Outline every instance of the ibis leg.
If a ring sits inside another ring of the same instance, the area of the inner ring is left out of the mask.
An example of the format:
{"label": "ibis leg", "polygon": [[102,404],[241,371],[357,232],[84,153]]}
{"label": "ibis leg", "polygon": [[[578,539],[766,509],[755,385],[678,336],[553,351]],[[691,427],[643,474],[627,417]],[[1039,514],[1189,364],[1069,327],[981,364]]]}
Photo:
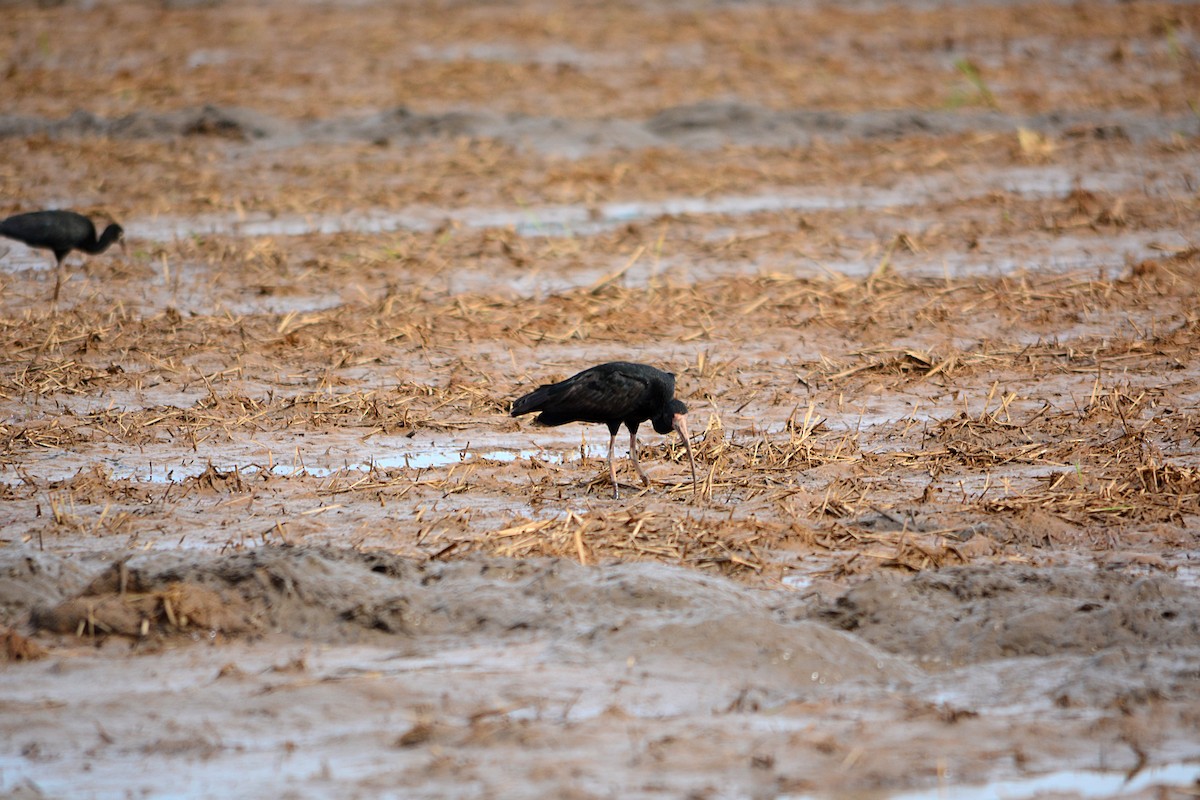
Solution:
{"label": "ibis leg", "polygon": [[619,498],[619,492],[613,456],[616,435],[615,433],[610,436],[610,441],[607,457],[610,475],[614,491],[614,498]]}
{"label": "ibis leg", "polygon": [[650,480],[639,463],[637,455],[637,451],[636,432],[630,432],[630,458],[637,472],[646,487],[650,486]]}
{"label": "ibis leg", "polygon": [[52,303],[57,303],[59,298],[63,273],[63,259],[59,258],[56,262],[55,275],[56,278],[54,290],[52,298]]}

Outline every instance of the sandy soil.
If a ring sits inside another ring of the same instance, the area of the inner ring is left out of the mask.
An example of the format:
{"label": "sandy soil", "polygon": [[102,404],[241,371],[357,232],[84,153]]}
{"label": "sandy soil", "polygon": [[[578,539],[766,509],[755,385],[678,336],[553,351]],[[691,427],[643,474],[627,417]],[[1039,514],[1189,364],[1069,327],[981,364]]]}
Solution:
{"label": "sandy soil", "polygon": [[[49,256],[4,240],[0,277],[0,795],[16,797],[1186,797],[1200,792],[1200,318],[1196,314],[1200,258],[1200,6],[1180,3],[709,3],[190,3],[5,4],[0,92],[0,213],[68,206],[126,226],[128,249],[70,261],[57,308]],[[681,443],[646,433],[641,457],[655,483],[644,490],[621,454],[622,497],[610,496],[601,427],[539,428],[506,415],[510,400],[532,387],[613,358],[646,361],[676,372],[703,475],[694,493]]]}

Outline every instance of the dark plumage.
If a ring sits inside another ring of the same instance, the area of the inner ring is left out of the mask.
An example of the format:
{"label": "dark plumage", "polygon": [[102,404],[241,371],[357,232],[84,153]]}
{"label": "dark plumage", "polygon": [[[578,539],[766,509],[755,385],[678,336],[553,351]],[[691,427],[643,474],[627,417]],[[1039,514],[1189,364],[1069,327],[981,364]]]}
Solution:
{"label": "dark plumage", "polygon": [[51,250],[56,257],[56,281],[53,299],[57,301],[61,285],[63,260],[73,249],[94,255],[102,253],[115,242],[122,240],[124,231],[120,225],[112,223],[97,238],[95,226],[87,217],[71,211],[51,210],[25,213],[12,216],[0,221],[0,235],[22,242],[30,247]]}
{"label": "dark plumage", "polygon": [[533,412],[541,412],[535,421],[541,425],[556,426],[571,422],[605,423],[610,431],[608,463],[615,496],[619,496],[613,459],[613,448],[618,430],[623,423],[630,431],[630,458],[643,483],[648,486],[650,482],[637,459],[636,433],[641,423],[649,420],[657,433],[668,434],[673,430],[679,433],[686,447],[691,465],[694,492],[696,488],[695,464],[686,425],[687,406],[674,398],[675,375],[647,365],[627,362],[610,362],[587,369],[561,382],[542,386],[514,401],[511,413],[514,417]]}

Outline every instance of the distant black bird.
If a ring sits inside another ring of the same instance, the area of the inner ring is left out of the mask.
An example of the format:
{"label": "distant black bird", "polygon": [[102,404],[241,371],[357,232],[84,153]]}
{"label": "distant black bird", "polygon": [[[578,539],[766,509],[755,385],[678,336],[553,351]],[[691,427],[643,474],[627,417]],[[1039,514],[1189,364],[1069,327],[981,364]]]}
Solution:
{"label": "distant black bird", "polygon": [[25,213],[12,216],[0,221],[0,235],[22,242],[31,247],[51,250],[56,258],[56,281],[53,299],[57,301],[61,285],[63,260],[73,249],[92,254],[98,254],[122,239],[124,231],[120,225],[113,223],[108,225],[98,238],[94,224],[88,218],[75,212],[62,210],[50,210]]}
{"label": "distant black bird", "polygon": [[619,496],[612,450],[622,422],[630,431],[630,458],[643,483],[648,487],[650,482],[637,459],[636,434],[640,423],[650,420],[655,431],[661,434],[677,431],[685,444],[691,465],[694,493],[696,489],[695,464],[686,425],[687,406],[674,398],[675,375],[647,365],[627,362],[611,362],[592,367],[558,383],[545,385],[515,400],[511,413],[514,417],[533,412],[541,412],[534,422],[542,425],[555,426],[577,421],[606,424],[611,432],[607,459],[615,497]]}

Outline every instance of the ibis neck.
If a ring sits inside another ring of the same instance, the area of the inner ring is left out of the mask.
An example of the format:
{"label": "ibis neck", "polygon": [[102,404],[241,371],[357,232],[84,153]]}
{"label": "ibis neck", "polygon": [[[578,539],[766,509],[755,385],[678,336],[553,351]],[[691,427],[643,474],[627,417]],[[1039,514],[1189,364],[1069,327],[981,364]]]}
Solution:
{"label": "ibis neck", "polygon": [[122,229],[118,226],[110,223],[96,241],[92,242],[87,242],[80,246],[80,249],[90,254],[98,254],[103,252],[119,239],[122,233]]}

